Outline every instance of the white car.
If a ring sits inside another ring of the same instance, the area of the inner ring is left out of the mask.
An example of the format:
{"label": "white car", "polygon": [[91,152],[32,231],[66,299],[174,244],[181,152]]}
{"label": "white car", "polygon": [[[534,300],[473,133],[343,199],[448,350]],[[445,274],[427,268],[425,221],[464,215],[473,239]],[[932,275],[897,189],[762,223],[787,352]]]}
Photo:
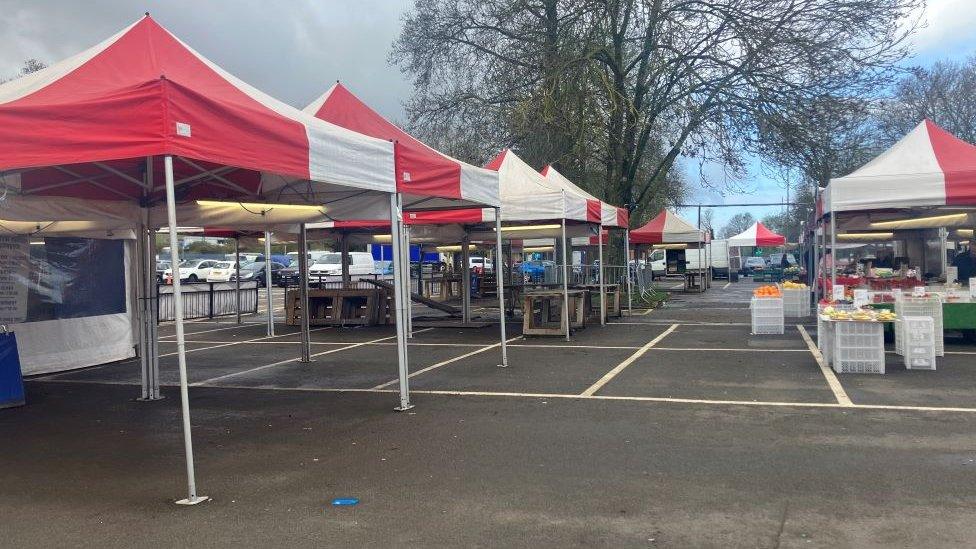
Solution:
{"label": "white car", "polygon": [[207,282],[227,282],[231,280],[236,271],[236,267],[233,261],[223,261],[219,262],[216,262],[209,272],[207,278]]}
{"label": "white car", "polygon": [[493,260],[487,260],[483,257],[473,256],[469,258],[469,266],[471,270],[477,271],[486,269],[492,272],[493,268]]}
{"label": "white car", "polygon": [[[183,260],[179,266],[179,271],[180,281],[192,282],[207,281],[211,269],[220,261],[210,260]],[[170,282],[172,281],[172,269],[166,269],[164,272],[164,279]]]}
{"label": "white car", "polygon": [[[316,259],[314,264],[309,268],[309,276],[312,278],[324,276],[334,276],[342,274],[341,263],[341,253],[337,252],[329,252]],[[367,252],[349,252],[349,274],[353,276],[358,275],[366,275],[375,273],[375,262],[371,254]]]}

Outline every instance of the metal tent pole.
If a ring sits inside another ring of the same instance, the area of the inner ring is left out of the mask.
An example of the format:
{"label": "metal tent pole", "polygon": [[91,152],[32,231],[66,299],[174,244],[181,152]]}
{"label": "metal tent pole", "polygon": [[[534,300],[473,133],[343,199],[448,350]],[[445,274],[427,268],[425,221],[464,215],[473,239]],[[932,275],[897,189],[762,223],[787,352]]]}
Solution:
{"label": "metal tent pole", "polygon": [[[410,229],[401,221],[400,229],[401,231],[403,242],[401,253],[405,276],[403,284],[405,300],[405,326],[407,337],[413,338],[412,319],[412,300],[411,295],[412,291],[411,274],[410,247]],[[419,252],[420,252],[420,260],[418,263],[418,294],[423,295],[422,288],[423,252],[421,245]],[[400,214],[402,219],[402,197]]]}
{"label": "metal tent pole", "polygon": [[180,387],[182,422],[183,429],[188,491],[187,497],[175,503],[183,505],[193,505],[206,501],[209,497],[197,495],[196,489],[192,443],[185,344],[183,320],[183,309],[180,278],[178,273],[179,257],[175,198],[175,188],[172,156],[167,155],[164,159],[165,178],[171,261],[174,269],[173,284],[173,292],[174,314]]}
{"label": "metal tent pole", "polygon": [[268,307],[267,318],[267,336],[274,336],[274,322],[273,299],[272,291],[273,283],[271,264],[271,244],[272,232],[265,230],[265,278],[267,309]]}
{"label": "metal tent pole", "polygon": [[569,311],[568,284],[568,271],[567,250],[566,227],[566,220],[564,216],[561,222],[561,232],[562,246],[561,251],[563,266],[563,316],[566,328],[565,338],[569,342],[571,333]]}
{"label": "metal tent pole", "polygon": [[462,266],[461,273],[462,279],[461,283],[462,299],[462,324],[468,324],[471,320],[470,312],[471,304],[471,281],[470,258],[470,249],[469,251],[470,237],[466,231],[461,241],[461,256]]}
{"label": "metal tent pole", "polygon": [[148,232],[147,226],[141,223],[139,230],[132,261],[135,267],[132,285],[136,290],[134,305],[138,316],[139,344],[139,353],[141,376],[141,396],[138,400],[149,400],[149,379],[148,375],[149,363],[149,353],[147,317],[147,309],[146,305],[148,288],[146,269],[147,261],[146,236]]}
{"label": "metal tent pole", "polygon": [[[406,340],[407,324],[407,313],[406,304],[410,299],[409,286],[403,282],[405,278],[409,284],[409,271],[404,271],[403,228],[401,198],[398,193],[392,193],[390,197],[391,241],[394,269],[394,291],[395,320],[397,336],[398,366],[399,391],[400,401],[397,411],[405,411],[413,407],[409,397],[409,376],[408,353]],[[409,268],[409,256],[406,264]]]}
{"label": "metal tent pole", "polygon": [[831,241],[830,246],[830,251],[831,263],[830,268],[832,287],[836,285],[836,269],[837,261],[836,238],[836,217],[834,213],[831,213],[830,220],[830,237]]}
{"label": "metal tent pole", "polygon": [[299,275],[299,306],[301,313],[301,354],[300,363],[308,363],[311,361],[310,344],[310,317],[308,289],[308,276],[309,272],[306,224],[302,222],[299,227],[298,243]]}
{"label": "metal tent pole", "polygon": [[502,362],[499,366],[508,368],[507,341],[506,328],[503,267],[504,269],[504,258],[502,246],[501,215],[500,208],[496,207],[494,210],[495,217],[496,249],[496,258],[494,263],[494,267],[499,304],[500,316],[500,342],[502,358]]}
{"label": "metal tent pole", "polygon": [[606,296],[604,266],[603,241],[602,237],[603,231],[603,227],[601,223],[598,232],[598,247],[599,267],[599,271],[598,275],[599,279],[600,301],[600,320],[601,326],[605,326],[607,313],[606,300]]}
{"label": "metal tent pole", "polygon": [[[628,296],[627,299],[628,314],[632,316],[632,278],[629,266],[630,251],[629,232],[629,228],[626,228],[624,238],[624,261],[626,269],[627,291]],[[635,255],[635,273],[637,272],[638,264],[636,252]]]}
{"label": "metal tent pole", "polygon": [[152,358],[149,369],[150,379],[149,387],[154,395],[154,399],[165,399],[160,390],[158,334],[158,313],[159,289],[154,277],[155,267],[156,230],[150,227],[147,237],[149,254],[148,252],[147,259],[153,267],[148,276],[152,277],[149,286],[149,299],[147,303],[148,313],[147,317],[150,351],[148,356]]}
{"label": "metal tent pole", "polygon": [[239,235],[235,237],[235,285],[236,305],[235,309],[236,315],[236,323],[240,325],[242,321],[241,316],[241,297],[240,274],[240,237]]}
{"label": "metal tent pole", "polygon": [[343,288],[347,288],[351,282],[350,271],[349,264],[350,266],[349,246],[348,235],[344,233],[340,232],[338,236],[340,241],[340,254],[341,276],[342,284]]}

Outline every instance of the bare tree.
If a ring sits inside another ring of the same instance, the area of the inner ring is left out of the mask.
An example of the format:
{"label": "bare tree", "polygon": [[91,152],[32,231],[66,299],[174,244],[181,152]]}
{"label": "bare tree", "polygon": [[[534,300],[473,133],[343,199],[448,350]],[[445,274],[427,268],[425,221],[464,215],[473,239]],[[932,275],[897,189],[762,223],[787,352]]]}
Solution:
{"label": "bare tree", "polygon": [[0,83],[6,82],[38,71],[46,68],[46,64],[34,58],[30,58],[25,60],[18,74],[12,77],[6,78],[0,78]]}
{"label": "bare tree", "polygon": [[639,212],[642,205],[663,194],[661,188],[680,181],[671,174],[678,158],[721,163],[733,176],[743,172],[742,153],[752,147],[761,114],[825,95],[857,94],[888,77],[892,67],[904,57],[903,39],[914,26],[904,24],[923,0],[416,0],[390,58],[415,79],[418,92],[406,106],[412,125],[425,134],[460,132],[478,137],[486,156],[501,146],[515,146],[531,164],[551,162],[597,196]]}
{"label": "bare tree", "polygon": [[896,83],[891,97],[879,110],[877,120],[882,132],[889,142],[899,139],[924,119],[930,119],[961,139],[976,144],[976,54],[963,62],[943,61],[937,62],[930,68],[915,68]]}

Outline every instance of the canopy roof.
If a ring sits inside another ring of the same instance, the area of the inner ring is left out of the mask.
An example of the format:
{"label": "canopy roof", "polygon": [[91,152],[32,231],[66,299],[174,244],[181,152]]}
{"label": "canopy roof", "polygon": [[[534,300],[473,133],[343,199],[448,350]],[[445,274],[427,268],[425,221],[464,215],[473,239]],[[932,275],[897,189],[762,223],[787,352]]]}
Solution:
{"label": "canopy roof", "polygon": [[569,193],[579,196],[586,200],[588,221],[600,223],[605,226],[623,228],[628,226],[628,213],[626,209],[613,206],[602,201],[580,188],[550,165],[546,165],[540,172],[547,180],[557,185]]}
{"label": "canopy roof", "polygon": [[[428,146],[390,122],[368,106],[338,82],[303,110],[307,113],[334,124],[372,137],[395,141],[396,173],[397,188],[400,192],[427,197],[441,197],[453,199],[450,205],[457,205],[459,199],[462,203],[495,206],[499,206],[498,176],[495,172],[474,166],[448,156]],[[427,198],[420,204],[425,208],[437,207],[438,203]],[[409,209],[412,205],[405,202],[405,207]]]}
{"label": "canopy roof", "polygon": [[826,192],[825,213],[931,206],[976,206],[976,147],[955,137],[929,120],[925,120],[882,154],[849,175],[831,180]]}
{"label": "canopy roof", "polygon": [[705,232],[700,230],[672,212],[663,209],[659,214],[643,226],[630,231],[630,243],[635,244],[691,243],[705,242],[706,238]]}
{"label": "canopy roof", "polygon": [[786,241],[784,237],[773,232],[760,222],[756,222],[745,231],[727,239],[728,247],[744,247],[749,246],[753,247],[776,246],[785,245]]}
{"label": "canopy roof", "polygon": [[194,51],[147,15],[98,45],[40,71],[0,85],[0,183],[14,194],[137,203],[146,206],[164,199],[163,161],[149,162],[150,156],[173,155],[178,202],[205,198],[263,202],[324,204],[355,196],[381,198],[395,189],[393,145],[325,122],[274,99],[243,82]]}

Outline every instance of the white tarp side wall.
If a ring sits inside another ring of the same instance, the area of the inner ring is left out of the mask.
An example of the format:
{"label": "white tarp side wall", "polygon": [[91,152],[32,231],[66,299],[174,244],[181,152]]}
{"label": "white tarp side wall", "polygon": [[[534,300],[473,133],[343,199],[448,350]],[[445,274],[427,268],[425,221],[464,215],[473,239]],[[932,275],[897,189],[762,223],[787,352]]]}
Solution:
{"label": "white tarp side wall", "polygon": [[135,304],[129,291],[133,284],[131,263],[134,259],[134,241],[127,241],[124,246],[125,278],[127,287],[126,294],[126,313],[33,322],[12,325],[8,327],[16,334],[23,375],[32,375],[76,369],[135,357],[135,342],[132,318]]}

